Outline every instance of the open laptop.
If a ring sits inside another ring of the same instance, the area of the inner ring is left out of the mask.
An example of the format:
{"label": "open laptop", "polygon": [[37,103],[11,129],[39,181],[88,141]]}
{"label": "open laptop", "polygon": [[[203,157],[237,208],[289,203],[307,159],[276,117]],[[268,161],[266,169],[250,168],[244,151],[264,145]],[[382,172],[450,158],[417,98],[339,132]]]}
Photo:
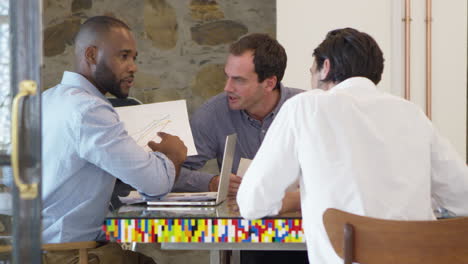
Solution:
{"label": "open laptop", "polygon": [[162,198],[157,200],[147,201],[147,205],[152,206],[172,205],[177,206],[214,206],[219,204],[226,200],[229,188],[229,184],[237,138],[237,134],[232,134],[227,137],[224,152],[218,188],[218,192],[188,193],[170,193]]}

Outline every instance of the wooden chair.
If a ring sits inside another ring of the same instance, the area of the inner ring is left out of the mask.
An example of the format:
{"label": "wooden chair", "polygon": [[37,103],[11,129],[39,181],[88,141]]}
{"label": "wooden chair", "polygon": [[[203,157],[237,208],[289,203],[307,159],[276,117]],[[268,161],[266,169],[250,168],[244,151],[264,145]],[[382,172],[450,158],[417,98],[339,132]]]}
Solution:
{"label": "wooden chair", "polygon": [[432,221],[408,221],[386,220],[356,215],[335,209],[328,208],[324,213],[323,220],[326,231],[336,253],[343,259],[345,264],[356,262],[363,264],[392,264],[396,263],[415,264],[468,264],[468,218],[461,218]]}
{"label": "wooden chair", "polygon": [[[73,242],[65,243],[47,244],[43,244],[42,246],[42,250],[51,252],[52,251],[78,250],[79,254],[79,264],[88,264],[88,249],[92,249],[97,247],[99,244],[95,241],[86,241],[82,242]],[[0,253],[12,252],[12,247],[8,245],[3,245],[5,246],[0,246]]]}

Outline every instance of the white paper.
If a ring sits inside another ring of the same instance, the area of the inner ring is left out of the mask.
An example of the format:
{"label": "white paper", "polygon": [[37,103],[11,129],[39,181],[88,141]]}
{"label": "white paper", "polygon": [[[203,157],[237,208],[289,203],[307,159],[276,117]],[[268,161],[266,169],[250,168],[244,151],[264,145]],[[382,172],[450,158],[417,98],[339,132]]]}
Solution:
{"label": "white paper", "polygon": [[245,173],[250,165],[252,161],[251,159],[241,158],[239,164],[239,166],[237,172],[237,176],[242,177],[243,177]]}
{"label": "white paper", "polygon": [[118,196],[119,199],[122,203],[127,204],[132,204],[141,203],[145,202],[145,201],[142,195],[137,191],[130,191],[130,193],[126,196]]}
{"label": "white paper", "polygon": [[146,145],[150,141],[160,142],[161,138],[157,134],[157,132],[165,132],[179,137],[188,149],[188,155],[195,155],[197,154],[189,122],[185,100],[178,100],[176,101],[172,101],[123,107],[115,108],[119,116],[130,136],[135,139],[138,145],[142,146],[147,152],[152,150]]}

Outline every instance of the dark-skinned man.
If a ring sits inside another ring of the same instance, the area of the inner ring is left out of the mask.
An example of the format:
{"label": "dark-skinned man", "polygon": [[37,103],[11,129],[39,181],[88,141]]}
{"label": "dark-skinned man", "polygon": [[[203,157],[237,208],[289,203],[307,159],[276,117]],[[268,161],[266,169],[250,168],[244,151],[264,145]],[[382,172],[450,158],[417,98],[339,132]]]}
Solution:
{"label": "dark-skinned man", "polygon": [[[187,149],[178,137],[162,133],[160,143],[150,142],[149,146],[154,152],[149,153],[143,150],[128,134],[114,109],[104,95],[109,92],[119,98],[126,98],[135,79],[137,50],[135,40],[129,27],[121,21],[111,17],[99,16],[90,18],[82,24],[75,38],[75,48],[76,66],[75,72],[64,71],[61,83],[43,93],[43,184],[42,188],[43,208],[43,243],[56,243],[86,241],[99,241],[104,239],[101,227],[105,217],[115,182],[117,178],[149,196],[161,196],[171,191],[182,163],[186,159]],[[90,256],[97,256],[101,263],[155,263],[151,259],[135,252],[123,251],[120,246],[114,243],[108,243],[90,251]],[[77,255],[75,250],[67,254],[46,253],[44,257],[45,263],[66,263]]]}

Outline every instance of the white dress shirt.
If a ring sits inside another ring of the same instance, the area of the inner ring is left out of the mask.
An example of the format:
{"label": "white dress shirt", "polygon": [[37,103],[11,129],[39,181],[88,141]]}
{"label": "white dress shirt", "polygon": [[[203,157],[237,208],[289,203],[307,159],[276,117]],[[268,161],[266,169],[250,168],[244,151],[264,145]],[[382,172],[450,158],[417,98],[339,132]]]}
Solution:
{"label": "white dress shirt", "polygon": [[168,193],[172,188],[175,177],[174,164],[162,153],[144,151],[128,134],[114,109],[104,95],[85,78],[79,74],[66,71],[60,84],[44,92],[42,96],[43,101],[42,110],[43,121],[42,126],[42,143],[43,175],[42,188],[43,210],[43,243],[51,243],[98,240],[103,238],[101,228],[106,216],[116,177],[147,195],[158,196]]}
{"label": "white dress shirt", "polygon": [[356,77],[345,80],[328,91],[315,90],[297,95],[286,102],[271,126],[258,152],[244,177],[237,196],[241,216],[250,219],[277,214],[286,188],[299,177],[300,182],[303,225],[306,238],[310,263],[343,263],[332,248],[323,225],[322,216],[326,208],[335,208],[362,215],[389,219],[420,220],[435,219],[431,202],[431,196],[437,204],[457,214],[468,214],[468,168],[446,141],[439,136],[432,124],[415,104],[377,90],[376,86],[367,78]]}

